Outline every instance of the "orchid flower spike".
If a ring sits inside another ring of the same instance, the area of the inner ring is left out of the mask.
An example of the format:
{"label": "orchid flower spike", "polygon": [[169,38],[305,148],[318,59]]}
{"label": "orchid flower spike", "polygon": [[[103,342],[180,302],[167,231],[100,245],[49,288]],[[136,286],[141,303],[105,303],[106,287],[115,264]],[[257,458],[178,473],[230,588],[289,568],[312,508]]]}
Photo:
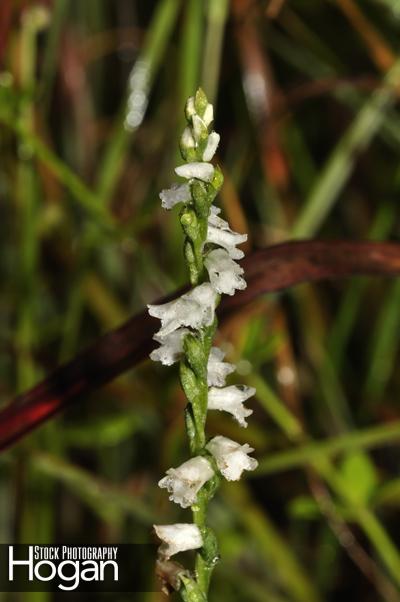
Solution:
{"label": "orchid flower spike", "polygon": [[244,470],[252,471],[256,469],[258,465],[258,461],[247,455],[255,450],[247,444],[242,445],[228,438],[221,436],[216,436],[206,445],[206,449],[210,452],[215,459],[219,470],[226,479],[230,481],[234,481],[239,480]]}
{"label": "orchid flower spike", "polygon": [[[161,542],[159,549],[159,561],[163,573],[172,570],[174,587],[186,602],[203,601],[207,599],[208,582],[218,556],[218,545],[213,531],[205,522],[207,507],[219,482],[219,472],[228,480],[239,480],[244,470],[255,470],[258,461],[248,455],[254,450],[248,444],[241,445],[223,436],[216,436],[208,442],[205,431],[208,409],[229,412],[241,426],[247,426],[246,418],[253,413],[243,403],[255,393],[255,389],[244,385],[226,386],[226,379],[236,368],[224,360],[224,352],[211,344],[217,324],[216,309],[221,294],[233,295],[247,286],[243,276],[243,269],[236,261],[245,255],[238,246],[247,240],[247,235],[234,232],[226,221],[219,216],[221,210],[212,204],[223,182],[222,170],[211,163],[220,142],[220,135],[210,128],[214,118],[212,106],[201,88],[186,103],[185,112],[187,124],[180,139],[180,149],[184,164],[177,166],[174,172],[185,181],[173,185],[160,193],[162,207],[168,210],[179,204],[183,205],[179,217],[184,234],[183,248],[192,288],[180,297],[163,305],[148,305],[149,315],[160,319],[161,327],[153,338],[160,346],[150,354],[151,359],[169,366],[180,360],[180,380],[188,401],[185,412],[185,422],[192,458],[175,468],[169,468],[158,485],[168,491],[170,500],[185,508],[192,507],[194,524],[155,525],[154,529]],[[196,560],[194,573],[168,561],[175,553],[202,548]]]}
{"label": "orchid flower spike", "polygon": [[209,461],[205,457],[197,456],[187,461],[177,468],[170,468],[167,472],[165,477],[159,481],[158,485],[162,488],[167,489],[171,495],[169,499],[180,505],[183,509],[189,507],[196,503],[198,493],[201,488],[207,481],[213,477],[214,473]]}
{"label": "orchid flower spike", "polygon": [[202,547],[203,543],[202,537],[198,526],[194,524],[182,524],[165,525],[154,525],[154,529],[158,537],[162,542],[158,552],[161,557],[168,559],[177,553]]}

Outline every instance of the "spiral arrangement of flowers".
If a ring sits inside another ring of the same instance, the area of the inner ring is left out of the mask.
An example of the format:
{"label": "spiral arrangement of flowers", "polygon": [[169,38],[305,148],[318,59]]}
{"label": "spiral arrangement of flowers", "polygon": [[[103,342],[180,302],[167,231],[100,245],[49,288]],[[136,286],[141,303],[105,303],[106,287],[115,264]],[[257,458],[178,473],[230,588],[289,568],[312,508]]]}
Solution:
{"label": "spiral arrangement of flowers", "polygon": [[[165,210],[181,203],[180,221],[185,235],[184,252],[190,275],[191,290],[177,299],[165,304],[148,306],[150,315],[161,320],[161,329],[153,336],[160,346],[151,353],[151,358],[168,366],[179,361],[181,383],[188,400],[185,416],[186,428],[192,457],[177,468],[170,468],[158,484],[169,492],[171,501],[192,510],[193,522],[168,525],[155,525],[154,529],[161,542],[158,552],[159,571],[167,582],[180,592],[182,599],[189,602],[206,601],[212,571],[219,558],[216,537],[206,522],[207,507],[217,488],[221,477],[231,481],[239,480],[244,470],[255,470],[258,462],[248,454],[254,451],[248,444],[242,445],[221,435],[207,440],[205,429],[208,409],[228,412],[243,427],[247,426],[246,418],[253,413],[243,403],[256,393],[254,388],[243,385],[226,385],[226,379],[236,368],[224,360],[224,352],[212,344],[217,325],[216,310],[221,294],[232,295],[246,287],[242,268],[236,261],[245,255],[237,246],[247,240],[247,235],[234,232],[220,215],[221,211],[213,202],[224,181],[220,168],[211,163],[221,138],[211,127],[213,120],[213,108],[201,88],[186,103],[185,112],[187,123],[180,141],[180,150],[185,163],[174,170],[185,181],[159,193]],[[192,549],[197,550],[195,570],[191,572],[169,559],[174,555]]]}

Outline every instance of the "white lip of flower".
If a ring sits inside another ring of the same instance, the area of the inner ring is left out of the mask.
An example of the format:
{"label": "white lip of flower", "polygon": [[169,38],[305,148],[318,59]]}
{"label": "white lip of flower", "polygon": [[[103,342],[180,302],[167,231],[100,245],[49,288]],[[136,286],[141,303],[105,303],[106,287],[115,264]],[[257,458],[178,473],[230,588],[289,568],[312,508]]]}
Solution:
{"label": "white lip of flower", "polygon": [[247,455],[255,450],[247,444],[242,445],[228,438],[221,436],[216,436],[206,445],[206,449],[212,454],[216,461],[218,467],[223,476],[230,481],[234,481],[239,480],[243,471],[247,470],[251,471],[256,469],[258,465],[257,460]]}
{"label": "white lip of flower", "polygon": [[214,473],[209,461],[205,457],[197,456],[187,461],[177,468],[171,468],[166,472],[166,476],[157,483],[162,488],[166,488],[171,495],[169,499],[178,504],[183,508],[187,508],[195,504],[199,490],[203,487],[204,483],[211,479]]}
{"label": "white lip of flower", "polygon": [[253,413],[253,410],[246,408],[243,404],[249,397],[253,396],[256,390],[254,388],[243,385],[234,385],[221,388],[211,387],[208,393],[208,409],[225,411],[232,414],[233,416],[241,426],[246,427],[247,423],[245,419]]}
{"label": "white lip of flower", "polygon": [[190,327],[197,330],[203,326],[209,326],[213,322],[217,296],[217,293],[209,283],[203,283],[177,299],[162,305],[148,305],[149,314],[161,320],[162,327],[156,334],[156,336],[165,337],[182,326]]}
{"label": "white lip of flower", "polygon": [[236,290],[241,290],[245,289],[247,285],[245,280],[241,276],[244,272],[243,268],[236,263],[225,249],[215,249],[206,256],[204,263],[208,271],[211,284],[218,292],[230,295],[234,295]]}
{"label": "white lip of flower", "polygon": [[188,179],[196,178],[209,183],[212,179],[214,174],[214,167],[211,163],[203,162],[193,162],[184,164],[175,168],[175,173],[179,176]]}
{"label": "white lip of flower", "polygon": [[213,157],[216,151],[220,141],[220,135],[214,131],[209,134],[205,150],[204,149],[203,155],[202,157],[203,161],[210,161]]}
{"label": "white lip of flower", "polygon": [[208,226],[206,242],[215,244],[226,249],[226,250],[232,259],[240,259],[244,257],[244,252],[236,248],[237,245],[247,241],[247,234],[240,234],[235,232],[230,229],[228,222],[219,217],[220,209],[212,205],[208,221]]}
{"label": "white lip of flower", "polygon": [[179,360],[183,352],[183,340],[185,335],[189,333],[189,330],[185,328],[178,328],[178,329],[165,336],[154,335],[153,339],[161,344],[159,347],[151,352],[150,357],[153,361],[158,361],[167,366],[171,365]]}
{"label": "white lip of flower", "polygon": [[181,202],[189,202],[191,199],[191,193],[189,184],[185,183],[183,184],[175,184],[171,186],[171,188],[162,190],[159,195],[162,202],[162,207],[168,210],[177,204]]}
{"label": "white lip of flower", "polygon": [[235,371],[235,366],[227,362],[223,362],[225,354],[222,350],[216,347],[212,347],[210,352],[207,369],[207,376],[208,386],[211,387],[211,386],[222,387],[225,385],[226,377],[230,374]]}
{"label": "white lip of flower", "polygon": [[193,549],[197,549],[203,546],[203,540],[199,528],[194,524],[177,523],[179,524],[167,525],[154,525],[154,529],[158,538],[163,542],[159,548],[159,554],[166,559],[168,559],[177,553]]}

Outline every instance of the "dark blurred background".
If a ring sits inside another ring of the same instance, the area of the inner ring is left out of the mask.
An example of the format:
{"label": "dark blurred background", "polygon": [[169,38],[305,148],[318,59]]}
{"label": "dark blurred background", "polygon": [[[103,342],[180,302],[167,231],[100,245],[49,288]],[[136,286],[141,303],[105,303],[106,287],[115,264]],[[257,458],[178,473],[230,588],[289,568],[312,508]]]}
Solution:
{"label": "dark blurred background", "polygon": [[[400,10],[397,0],[208,0],[62,0],[34,1],[0,0],[0,276],[0,396],[3,404],[33,385],[102,334],[187,281],[176,211],[163,212],[157,193],[173,182],[185,101],[201,83],[215,108],[215,128],[222,136],[217,158],[226,178],[218,201],[234,230],[250,233],[246,251],[294,238],[399,240],[400,120],[397,99],[400,82]],[[312,602],[352,600],[398,602],[400,582],[399,372],[400,281],[359,277],[343,282],[299,286],[289,292],[261,297],[225,322],[217,337],[229,360],[238,363],[238,381],[257,386],[254,414],[247,430],[240,429],[227,416],[210,414],[208,432],[251,444],[260,463],[259,471],[239,483],[225,483],[210,507],[210,520],[220,538],[222,558],[213,580],[209,601]],[[125,374],[47,424],[0,457],[0,542],[152,542],[151,524],[190,519],[155,485],[164,471],[188,457],[183,424],[184,399],[176,371],[148,362]],[[163,594],[151,593],[130,597],[114,595],[116,602],[128,599],[161,602]],[[16,599],[43,602],[59,598],[36,592]],[[11,594],[0,594],[4,601],[14,600]]]}

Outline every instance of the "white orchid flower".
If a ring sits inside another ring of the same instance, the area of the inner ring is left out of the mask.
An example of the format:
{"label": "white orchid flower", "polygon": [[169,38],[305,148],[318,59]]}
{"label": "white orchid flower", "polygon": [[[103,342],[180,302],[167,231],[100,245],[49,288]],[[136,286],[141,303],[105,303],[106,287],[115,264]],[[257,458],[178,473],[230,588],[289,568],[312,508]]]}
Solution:
{"label": "white orchid flower", "polygon": [[232,259],[240,259],[244,257],[244,252],[236,248],[237,245],[247,241],[247,234],[240,234],[235,232],[230,229],[228,222],[219,217],[220,209],[214,206],[211,206],[210,214],[208,220],[207,243],[212,243],[225,248]]}
{"label": "white orchid flower", "polygon": [[165,525],[154,525],[154,529],[158,538],[163,542],[159,548],[159,555],[164,558],[167,559],[176,554],[181,552],[202,547],[203,543],[202,537],[199,529],[196,524],[191,524],[177,523],[179,524]]}
{"label": "white orchid flower", "polygon": [[191,506],[196,502],[198,492],[209,479],[215,474],[209,462],[205,457],[197,456],[187,461],[177,468],[171,468],[166,472],[166,476],[159,481],[158,485],[162,488],[166,488],[171,495],[169,499],[180,505],[183,509]]}
{"label": "white orchid flower", "polygon": [[196,142],[193,135],[192,130],[190,127],[186,127],[183,132],[181,138],[180,142],[182,147],[188,149],[192,149],[196,147]]}
{"label": "white orchid flower", "polygon": [[175,184],[168,189],[162,190],[159,196],[161,200],[162,207],[169,210],[177,204],[182,202],[186,203],[191,200],[191,193],[189,184],[186,183],[182,184]]}
{"label": "white orchid flower", "polygon": [[209,103],[208,103],[204,112],[203,119],[206,125],[209,126],[212,122],[214,118],[213,107],[213,105]]}
{"label": "white orchid flower", "polygon": [[205,162],[193,162],[181,165],[175,168],[175,173],[179,176],[184,178],[189,179],[195,178],[209,183],[212,179],[214,174],[214,167],[211,163]]}
{"label": "white orchid flower", "polygon": [[148,305],[149,314],[161,320],[162,327],[156,334],[156,336],[165,337],[182,326],[186,326],[197,330],[204,326],[209,326],[213,322],[217,296],[217,293],[209,283],[203,283],[177,299],[161,305]]}
{"label": "white orchid flower", "polygon": [[206,146],[202,156],[203,161],[210,161],[213,157],[216,151],[220,141],[220,135],[214,131],[209,134]]}
{"label": "white orchid flower", "polygon": [[164,365],[169,366],[176,362],[180,359],[183,352],[183,340],[185,335],[189,333],[189,330],[185,328],[178,328],[178,329],[165,336],[154,335],[153,339],[160,343],[160,347],[151,352],[150,357],[153,361],[159,361]]}
{"label": "white orchid flower", "polygon": [[242,385],[233,385],[221,388],[211,387],[208,394],[208,409],[225,411],[233,415],[233,416],[241,426],[247,427],[247,423],[245,419],[253,413],[253,410],[247,408],[243,405],[245,401],[255,393],[255,388]]}
{"label": "white orchid flower", "polygon": [[225,354],[222,350],[216,347],[212,347],[209,356],[207,370],[207,376],[208,386],[222,387],[225,385],[226,377],[230,374],[235,371],[235,366],[227,362],[223,362]]}
{"label": "white orchid flower", "polygon": [[208,271],[212,286],[220,293],[231,295],[231,296],[235,294],[235,290],[241,290],[245,289],[247,285],[245,280],[241,276],[244,272],[243,268],[233,260],[225,249],[214,249],[205,258],[204,263]]}
{"label": "white orchid flower", "polygon": [[252,471],[256,469],[258,465],[258,461],[247,455],[255,450],[247,444],[242,445],[228,438],[221,436],[216,436],[206,445],[206,449],[210,452],[215,459],[219,470],[226,479],[230,481],[234,481],[239,480],[244,470]]}

